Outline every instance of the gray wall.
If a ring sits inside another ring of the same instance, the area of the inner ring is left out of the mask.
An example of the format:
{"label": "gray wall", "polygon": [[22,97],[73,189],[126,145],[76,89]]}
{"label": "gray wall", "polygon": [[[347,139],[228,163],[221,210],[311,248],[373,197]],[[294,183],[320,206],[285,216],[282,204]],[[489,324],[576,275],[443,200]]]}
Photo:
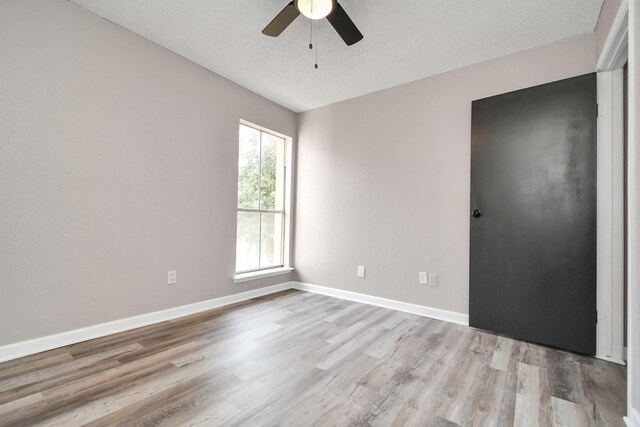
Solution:
{"label": "gray wall", "polygon": [[[288,280],[289,276],[235,285],[231,281],[234,265],[238,119],[243,118],[291,136],[296,134],[296,115],[260,97],[64,0],[1,0],[0,9],[0,345],[239,292]],[[177,269],[178,284],[170,287],[166,282],[169,269]]]}
{"label": "gray wall", "polygon": [[[461,312],[468,313],[469,254],[469,214],[471,104],[472,100],[595,71],[595,35],[591,34],[440,75],[301,114],[299,125],[296,228],[296,267],[300,281]],[[437,289],[418,285],[419,270],[440,274],[440,285]],[[367,266],[367,277],[361,280],[356,277],[356,265]]]}

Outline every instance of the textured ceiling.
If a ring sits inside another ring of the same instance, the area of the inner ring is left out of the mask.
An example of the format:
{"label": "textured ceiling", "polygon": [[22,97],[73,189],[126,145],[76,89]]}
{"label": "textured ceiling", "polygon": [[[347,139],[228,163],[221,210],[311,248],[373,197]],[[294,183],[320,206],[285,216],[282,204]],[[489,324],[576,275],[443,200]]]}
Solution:
{"label": "textured ceiling", "polygon": [[310,21],[301,15],[278,39],[261,35],[262,29],[290,0],[70,0],[75,3],[267,98],[296,112],[304,111],[501,56],[594,31],[603,0],[339,0],[341,4],[364,35],[364,40],[348,48],[326,20],[315,21],[314,43],[318,48],[319,69],[314,69],[314,54],[308,49]]}

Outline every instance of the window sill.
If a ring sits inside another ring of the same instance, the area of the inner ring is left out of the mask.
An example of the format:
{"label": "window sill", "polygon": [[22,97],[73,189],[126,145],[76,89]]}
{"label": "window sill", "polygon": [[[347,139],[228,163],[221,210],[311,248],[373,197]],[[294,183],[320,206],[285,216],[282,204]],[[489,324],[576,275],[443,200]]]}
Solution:
{"label": "window sill", "polygon": [[236,274],[233,278],[234,283],[238,283],[270,277],[280,275],[286,274],[291,272],[295,269],[288,267],[279,267],[271,269],[253,272],[238,274]]}

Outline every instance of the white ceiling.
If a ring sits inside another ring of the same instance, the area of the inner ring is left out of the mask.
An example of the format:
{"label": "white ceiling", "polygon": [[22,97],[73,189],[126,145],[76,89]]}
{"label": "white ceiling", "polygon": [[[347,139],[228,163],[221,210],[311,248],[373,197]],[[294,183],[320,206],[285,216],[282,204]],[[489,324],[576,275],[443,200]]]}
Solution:
{"label": "white ceiling", "polygon": [[316,21],[314,45],[318,46],[319,69],[314,69],[314,54],[308,49],[310,21],[301,15],[278,39],[262,35],[261,30],[290,0],[70,0],[75,3],[267,98],[296,112],[304,111],[412,81],[490,59],[594,31],[603,0],[339,0],[341,4],[364,35],[364,40],[348,48],[326,20]]}

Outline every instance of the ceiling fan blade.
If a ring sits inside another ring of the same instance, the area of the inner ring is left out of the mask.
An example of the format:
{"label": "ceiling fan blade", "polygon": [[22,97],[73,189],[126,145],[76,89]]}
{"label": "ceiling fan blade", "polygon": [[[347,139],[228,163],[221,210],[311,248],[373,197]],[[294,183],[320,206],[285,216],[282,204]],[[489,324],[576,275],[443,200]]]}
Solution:
{"label": "ceiling fan blade", "polygon": [[326,17],[327,19],[347,45],[350,46],[358,42],[363,39],[363,36],[340,4],[336,2],[335,6],[332,12]]}
{"label": "ceiling fan blade", "polygon": [[301,14],[295,6],[293,0],[262,30],[262,33],[268,36],[277,37]]}

